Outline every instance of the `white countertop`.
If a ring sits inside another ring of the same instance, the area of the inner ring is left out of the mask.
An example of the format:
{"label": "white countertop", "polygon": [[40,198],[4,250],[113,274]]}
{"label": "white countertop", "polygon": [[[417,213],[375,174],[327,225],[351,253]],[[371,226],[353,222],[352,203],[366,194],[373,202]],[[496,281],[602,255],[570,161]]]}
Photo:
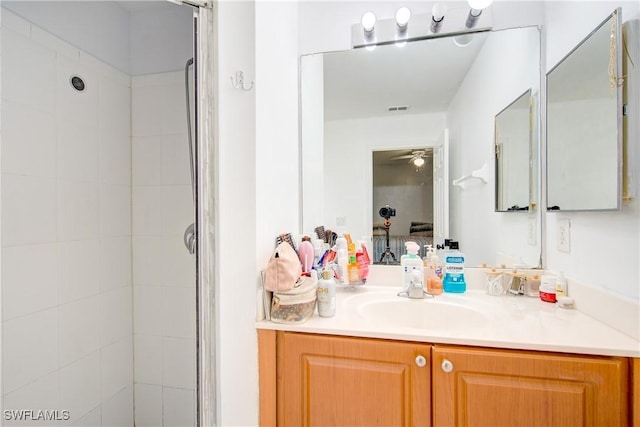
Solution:
{"label": "white countertop", "polygon": [[[640,357],[640,342],[576,309],[564,309],[536,298],[506,295],[497,297],[488,295],[482,290],[469,290],[463,294],[442,294],[432,299],[414,300],[398,297],[398,287],[364,285],[360,287],[337,286],[337,299],[336,316],[329,318],[318,317],[317,309],[312,318],[301,324],[283,324],[266,321],[257,322],[257,328],[299,332],[423,342],[437,344],[449,344],[598,355]],[[392,303],[382,316],[391,313],[394,317],[390,320],[380,319],[371,314],[371,309],[385,309],[387,301]],[[421,317],[423,312],[431,316],[427,321]],[[455,316],[450,322],[445,318],[455,312]]]}

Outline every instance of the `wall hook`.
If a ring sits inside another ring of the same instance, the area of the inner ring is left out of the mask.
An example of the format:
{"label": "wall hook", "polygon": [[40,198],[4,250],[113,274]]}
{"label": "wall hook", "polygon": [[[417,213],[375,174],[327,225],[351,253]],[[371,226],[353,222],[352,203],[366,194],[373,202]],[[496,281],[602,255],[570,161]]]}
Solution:
{"label": "wall hook", "polygon": [[241,89],[245,91],[251,91],[254,85],[254,83],[252,80],[249,88],[245,87],[244,78],[244,73],[242,70],[238,70],[237,72],[236,70],[235,76],[230,77],[233,87],[237,89]]}

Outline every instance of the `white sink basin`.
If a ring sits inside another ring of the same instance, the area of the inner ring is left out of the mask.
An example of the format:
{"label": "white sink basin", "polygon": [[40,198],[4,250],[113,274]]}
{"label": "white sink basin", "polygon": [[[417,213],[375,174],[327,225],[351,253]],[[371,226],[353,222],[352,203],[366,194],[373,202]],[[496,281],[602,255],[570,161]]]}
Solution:
{"label": "white sink basin", "polygon": [[433,329],[449,331],[484,327],[488,321],[487,316],[478,310],[468,307],[449,302],[441,301],[437,299],[415,299],[399,298],[395,300],[388,300],[366,301],[358,306],[358,313],[369,321],[382,326],[421,329]]}

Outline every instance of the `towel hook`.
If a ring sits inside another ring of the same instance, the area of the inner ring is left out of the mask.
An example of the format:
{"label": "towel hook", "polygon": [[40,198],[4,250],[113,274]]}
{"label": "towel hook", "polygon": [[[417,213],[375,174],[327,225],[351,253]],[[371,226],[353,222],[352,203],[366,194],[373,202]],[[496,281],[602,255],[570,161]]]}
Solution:
{"label": "towel hook", "polygon": [[235,76],[230,77],[233,87],[237,89],[241,89],[245,91],[251,91],[254,85],[253,80],[248,88],[245,86],[244,79],[244,73],[242,70],[238,70],[237,72],[236,70]]}

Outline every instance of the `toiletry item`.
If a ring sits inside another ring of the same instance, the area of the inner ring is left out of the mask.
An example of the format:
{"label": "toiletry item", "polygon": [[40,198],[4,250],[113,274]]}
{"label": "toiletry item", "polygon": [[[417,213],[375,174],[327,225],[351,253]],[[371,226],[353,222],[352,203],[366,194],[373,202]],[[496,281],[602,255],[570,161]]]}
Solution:
{"label": "toiletry item", "polygon": [[557,306],[561,308],[567,309],[571,309],[575,307],[575,302],[573,298],[568,296],[557,297]]}
{"label": "toiletry item", "polygon": [[342,248],[338,250],[338,256],[337,260],[338,264],[338,268],[340,283],[345,284],[349,283],[348,273],[348,269],[349,259],[347,253],[347,248]]}
{"label": "toiletry item", "polygon": [[555,283],[556,295],[556,300],[560,297],[567,296],[567,281],[562,271],[556,279]]}
{"label": "toiletry item", "polygon": [[525,295],[529,297],[539,297],[540,278],[537,274],[532,276],[527,276],[525,282]]}
{"label": "toiletry item", "polygon": [[337,237],[335,241],[335,250],[338,251],[341,249],[343,249],[347,250],[347,240],[345,237],[341,236],[342,237]]}
{"label": "toiletry item", "polygon": [[449,250],[445,256],[445,270],[443,284],[443,288],[445,292],[454,293],[462,293],[466,291],[466,284],[464,276],[464,254],[458,250],[458,242],[451,241]]}
{"label": "toiletry item", "polygon": [[443,274],[442,265],[440,260],[438,256],[434,252],[430,260],[429,273],[427,279],[427,293],[434,295],[438,295],[442,294],[443,290],[443,285],[442,280]]}
{"label": "toiletry item", "polygon": [[555,303],[556,301],[556,295],[555,282],[548,280],[549,276],[547,276],[547,280],[545,280],[545,276],[542,276],[541,283],[539,289],[539,296],[541,300],[546,302]]}
{"label": "toiletry item", "polygon": [[494,268],[484,270],[485,276],[485,287],[487,295],[498,296],[505,294],[505,289],[503,284],[504,278],[504,273],[501,271]]}
{"label": "toiletry item", "polygon": [[404,290],[409,288],[412,278],[412,271],[417,269],[424,278],[423,268],[424,270],[422,259],[417,254],[419,250],[419,245],[414,242],[410,241],[405,244],[407,250],[407,254],[401,257],[401,264],[403,277],[402,278],[402,285]]}
{"label": "toiletry item", "polygon": [[359,278],[361,282],[365,283],[368,276],[369,270],[369,264],[370,260],[368,258],[368,254],[364,245],[360,245],[360,250],[357,251],[356,256],[356,261],[358,265]]}
{"label": "toiletry item", "polygon": [[331,317],[335,315],[336,307],[336,285],[330,270],[323,270],[321,278],[318,282],[317,294],[318,304],[318,314],[322,317]]}
{"label": "toiletry item", "polygon": [[524,295],[524,291],[525,275],[518,273],[515,268],[512,272],[508,273],[509,283],[507,289],[507,293],[514,295]]}
{"label": "toiletry item", "polygon": [[298,256],[300,260],[302,267],[302,272],[306,273],[310,272],[313,265],[314,255],[314,250],[313,246],[309,240],[303,240],[299,245],[298,252]]}
{"label": "toiletry item", "polygon": [[348,280],[350,284],[356,284],[360,282],[359,267],[356,260],[356,256],[352,254],[349,258],[349,263],[347,268],[348,272]]}

